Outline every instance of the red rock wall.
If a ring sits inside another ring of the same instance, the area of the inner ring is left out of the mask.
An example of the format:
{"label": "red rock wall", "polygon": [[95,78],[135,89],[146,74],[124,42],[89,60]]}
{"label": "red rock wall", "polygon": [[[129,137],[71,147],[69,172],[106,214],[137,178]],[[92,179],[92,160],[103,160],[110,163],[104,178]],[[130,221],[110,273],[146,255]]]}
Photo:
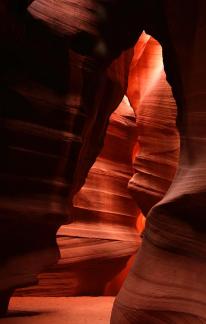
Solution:
{"label": "red rock wall", "polygon": [[144,214],[146,216],[151,207],[156,203],[164,196],[170,185],[175,173],[179,156],[179,135],[176,126],[176,116],[177,112],[175,100],[173,98],[171,89],[166,80],[162,58],[162,51],[160,45],[151,37],[143,33],[136,46],[130,70],[128,90],[127,91],[130,102],[135,112],[138,132],[138,142],[140,146],[140,150],[134,158],[133,166],[134,168],[134,174],[129,183],[129,188],[132,195]]}
{"label": "red rock wall", "polygon": [[[133,268],[116,301],[112,317],[112,324],[122,321],[126,323],[170,321],[182,323],[192,318],[194,323],[205,322],[205,302],[206,298],[205,267],[206,232],[205,209],[206,176],[205,167],[205,99],[206,87],[205,78],[206,70],[205,21],[206,5],[204,0],[185,0],[115,1],[87,1],[81,0],[73,1],[35,0],[27,12],[25,2],[4,0],[0,2],[1,74],[0,106],[1,126],[1,159],[0,236],[1,242],[0,297],[17,287],[35,283],[37,274],[58,258],[55,236],[58,227],[70,219],[72,200],[84,182],[88,172],[101,148],[109,116],[119,104],[126,90],[127,73],[131,56],[127,56],[124,73],[118,74],[119,68],[107,69],[113,59],[126,49],[133,46],[144,29],[160,42],[163,48],[164,67],[178,107],[178,125],[180,132],[180,160],[175,178],[163,199],[152,208],[148,215],[142,246]],[[153,142],[151,155],[144,148],[145,120],[149,120],[149,130],[157,130],[157,125],[151,122],[146,106],[150,100],[144,85],[137,99],[145,98],[146,105],[140,102],[140,127],[144,130],[140,137],[140,152],[135,162],[136,174],[132,180],[134,196],[145,213],[168,186],[170,178],[174,172],[174,166],[157,156],[158,152],[165,155],[169,153],[160,140],[162,134],[158,132],[158,151],[152,138],[145,141],[147,147]],[[160,170],[153,170],[154,161],[167,165],[168,172],[159,175]],[[158,177],[161,181],[161,188],[157,189]],[[162,124],[163,110],[158,118]],[[152,175],[145,181],[145,174]],[[171,152],[177,152],[173,144]],[[156,71],[152,80],[156,82]],[[153,91],[151,81],[148,88]],[[149,184],[150,180],[152,185],[152,193]],[[170,122],[165,129],[170,129]],[[148,162],[141,165],[141,160]],[[174,107],[170,101],[169,108]],[[146,69],[141,77],[145,77]]]}
{"label": "red rock wall", "polygon": [[[139,234],[145,225],[141,224],[142,216],[139,205],[144,213],[156,202],[161,199],[170,184],[176,168],[179,144],[175,123],[176,113],[176,107],[172,98],[170,89],[166,82],[163,70],[162,55],[160,45],[149,36],[144,33],[135,47],[134,54],[130,68],[129,81],[127,92],[130,100],[125,96],[122,102],[111,116],[105,139],[103,149],[89,172],[86,182],[74,199],[73,220],[71,224],[62,226],[57,234],[62,257],[58,265],[49,273],[42,275],[38,287],[21,292],[19,294],[67,295],[98,294],[116,294],[120,287],[131,266],[134,254],[140,242]],[[135,198],[131,197],[127,188],[129,182],[129,190]],[[119,72],[122,68],[122,63],[119,63]],[[164,143],[166,133],[168,141]]]}
{"label": "red rock wall", "polygon": [[180,157],[176,174],[168,191],[161,201],[156,204],[148,214],[142,247],[136,258],[133,268],[124,284],[122,289],[115,303],[111,323],[121,322],[126,323],[153,323],[166,322],[181,323],[185,322],[196,323],[205,323],[206,319],[205,307],[206,295],[206,282],[205,278],[206,264],[205,260],[206,242],[206,227],[205,212],[206,190],[206,179],[205,160],[206,156],[205,141],[205,128],[206,124],[205,105],[206,81],[205,77],[206,69],[205,59],[206,49],[205,37],[206,5],[205,1],[169,1],[153,1],[147,2],[147,10],[150,18],[145,20],[145,29],[160,41],[163,47],[164,64],[167,78],[171,85],[178,109],[178,126],[180,133]]}
{"label": "red rock wall", "polygon": [[113,279],[124,269],[128,260],[136,251],[140,243],[140,239],[136,229],[136,216],[140,212],[135,202],[131,197],[127,189],[127,184],[133,173],[132,166],[132,156],[133,148],[137,140],[137,131],[134,113],[126,97],[118,108],[111,116],[104,143],[103,150],[92,167],[89,173],[85,184],[74,199],[73,222],[68,225],[62,226],[58,232],[58,241],[61,253],[61,259],[56,267],[51,272],[41,275],[39,284],[36,288],[32,288],[17,292],[20,294],[60,296],[115,294],[119,291],[119,285],[114,286],[112,283]]}
{"label": "red rock wall", "polygon": [[[0,15],[1,57],[0,74],[2,85],[0,90],[1,144],[1,170],[0,221],[2,225],[0,229],[1,246],[6,248],[0,250],[0,291],[36,283],[38,274],[47,266],[56,262],[59,257],[55,234],[60,225],[70,222],[72,217],[72,198],[84,183],[86,176],[102,147],[109,116],[120,103],[127,87],[127,73],[132,54],[131,50],[125,53],[106,70],[92,56],[78,54],[71,50],[71,38],[78,33],[76,29],[91,26],[91,21],[87,24],[83,18],[89,13],[87,6],[73,12],[73,2],[36,0],[27,11],[16,3],[5,1],[0,2]],[[18,276],[15,272],[14,263],[18,269]],[[117,68],[121,60],[121,69]]]}

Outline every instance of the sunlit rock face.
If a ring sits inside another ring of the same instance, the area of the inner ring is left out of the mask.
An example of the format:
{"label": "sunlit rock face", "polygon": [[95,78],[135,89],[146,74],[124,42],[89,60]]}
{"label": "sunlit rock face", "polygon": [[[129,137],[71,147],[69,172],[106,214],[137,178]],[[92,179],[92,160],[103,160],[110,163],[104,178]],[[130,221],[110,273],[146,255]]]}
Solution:
{"label": "sunlit rock face", "polygon": [[[1,138],[5,139],[1,145],[1,165],[0,232],[1,244],[0,291],[36,283],[37,274],[49,264],[56,262],[58,255],[56,247],[55,234],[58,227],[71,219],[72,213],[68,211],[74,196],[84,183],[88,172],[102,148],[109,116],[119,104],[126,92],[126,84],[132,51],[128,53],[106,70],[104,64],[89,55],[89,47],[82,54],[81,38],[76,39],[75,48],[71,49],[70,37],[78,31],[89,32],[89,41],[95,39],[97,23],[94,15],[96,2],[80,0],[76,2],[78,9],[74,10],[73,1],[35,0],[29,10],[30,14],[7,6],[11,1],[0,1],[1,64]],[[206,291],[205,273],[206,229],[205,212],[206,184],[205,118],[206,68],[205,23],[206,3],[202,0],[187,0],[113,1],[102,1],[111,13],[108,29],[111,35],[107,34],[105,39],[111,52],[110,57],[115,57],[126,48],[134,46],[143,28],[163,45],[164,66],[178,106],[178,124],[181,144],[179,165],[172,184],[163,199],[155,205],[149,213],[142,246],[132,270],[117,299],[112,318],[114,324],[124,319],[124,323],[148,322],[157,323],[162,320],[178,323],[194,320],[194,324],[206,321],[205,309]],[[145,215],[154,203],[161,198],[176,170],[172,156],[176,157],[177,149],[171,120],[163,126],[165,100],[170,108],[169,116],[175,119],[174,104],[168,97],[160,67],[155,64],[158,55],[145,63],[141,54],[148,49],[144,42],[138,45],[138,59],[142,63],[140,73],[145,81],[138,89],[138,96],[133,98],[133,88],[129,86],[128,97],[137,114],[140,131],[140,150],[134,164],[135,174],[130,182],[130,189]],[[93,293],[100,294],[115,275],[126,263],[111,266],[110,270],[98,261],[105,259],[105,253],[119,258],[119,252],[128,258],[128,250],[135,247],[129,242],[107,238],[85,237],[73,239],[73,249],[68,244],[67,234],[60,232],[60,244],[62,251],[61,271],[53,270],[57,279],[72,263],[68,276],[71,280],[69,294],[92,292],[87,285],[93,283]],[[156,117],[149,110],[148,105],[156,107],[156,91],[160,93],[160,116]],[[166,139],[170,131],[172,135],[172,149],[169,153],[157,124],[161,126]],[[117,226],[124,236],[126,227],[134,233],[134,224],[130,217],[129,221]],[[93,259],[94,270],[91,281],[85,268]],[[92,279],[99,269],[103,270],[106,279],[101,281]],[[147,84],[147,73],[152,65],[155,73]],[[151,133],[157,131],[157,142],[147,134],[147,126]],[[158,169],[154,168],[156,162],[167,167],[167,171]],[[78,197],[80,205],[85,208],[86,199]],[[97,210],[101,205],[89,204],[90,210]],[[102,244],[102,253],[96,250],[97,242]],[[91,247],[92,256],[88,257],[86,245]],[[76,222],[80,228],[81,218],[77,212]],[[126,244],[126,249],[119,249],[120,241]],[[112,205],[116,212],[125,209]],[[67,261],[68,254],[72,256],[73,263]],[[80,274],[75,280],[77,265]],[[111,239],[115,246],[111,254]],[[46,282],[42,291],[49,290]],[[139,149],[136,144],[133,156]],[[81,280],[83,271],[86,279]],[[92,181],[85,184],[92,187]],[[50,271],[49,277],[54,282]],[[64,278],[61,285],[65,287]],[[153,49],[157,46],[152,42]],[[95,45],[87,43],[88,47]]]}
{"label": "sunlit rock face", "polygon": [[[73,1],[55,1],[35,0],[26,12],[25,0],[19,8],[16,1],[12,12],[1,2],[1,13],[6,21],[2,36],[5,60],[1,76],[5,88],[1,93],[2,136],[5,140],[2,149],[3,154],[1,174],[3,193],[0,205],[2,212],[1,217],[7,214],[6,223],[1,228],[1,238],[4,245],[10,249],[2,252],[7,259],[7,270],[11,269],[13,264],[18,264],[19,278],[13,276],[14,282],[7,280],[6,272],[2,273],[1,287],[19,286],[36,282],[36,275],[47,265],[56,261],[58,257],[55,241],[55,233],[60,224],[75,220],[70,229],[64,226],[59,235],[88,237],[94,246],[96,239],[115,240],[126,246],[123,256],[127,258],[135,251],[138,237],[135,230],[135,218],[139,212],[138,208],[131,199],[126,189],[127,183],[132,175],[131,160],[139,149],[134,121],[129,104],[125,101],[112,117],[103,153],[92,170],[83,189],[75,199],[75,208],[71,213],[73,197],[84,183],[89,170],[93,164],[103,145],[109,117],[119,104],[127,90],[127,82],[133,50],[126,51],[105,70],[101,70],[93,56],[78,54],[70,48],[72,36],[76,35],[77,31],[86,31],[95,35],[94,1],[78,1],[78,7],[74,11]],[[120,45],[122,39],[117,38],[109,45],[115,48],[115,44]],[[95,190],[96,182],[101,183],[101,189]],[[116,257],[122,256],[120,250],[115,249]],[[12,262],[13,254],[18,255],[19,259]],[[24,273],[28,271],[32,273],[31,278]],[[30,269],[25,265],[29,259]],[[143,53],[138,49],[138,58]],[[22,233],[15,228],[22,227]],[[8,236],[12,232],[12,241]],[[121,15],[116,18],[121,20]]]}
{"label": "sunlit rock face", "polygon": [[133,149],[137,141],[137,130],[134,113],[126,97],[116,111],[111,115],[109,124],[104,142],[104,146],[95,163],[90,170],[84,186],[76,196],[74,200],[74,206],[76,207],[74,211],[74,222],[68,227],[68,231],[76,234],[93,236],[110,239],[117,239],[127,241],[135,240],[136,235],[136,216],[138,211],[137,206],[127,190],[127,184],[133,173],[132,166],[132,157]]}
{"label": "sunlit rock face", "polygon": [[163,48],[164,66],[177,103],[178,111],[178,126],[180,133],[180,157],[177,171],[170,187],[163,199],[154,206],[148,215],[144,235],[143,244],[132,269],[115,303],[111,323],[153,323],[168,322],[180,324],[184,322],[197,323],[206,323],[206,282],[205,278],[206,264],[205,260],[206,244],[206,221],[205,217],[206,185],[206,169],[205,165],[206,155],[205,137],[206,116],[205,112],[206,96],[206,66],[205,62],[206,48],[205,37],[206,5],[205,1],[168,1],[150,1],[147,8],[153,18],[148,20],[145,24],[145,29],[160,41]]}
{"label": "sunlit rock face", "polygon": [[[74,199],[73,219],[72,223],[61,227],[58,233],[58,241],[62,257],[58,265],[51,272],[41,276],[39,286],[25,291],[32,295],[44,294],[49,295],[75,295],[88,293],[93,294],[115,294],[119,289],[132,263],[132,258],[140,243],[139,235],[144,227],[143,216],[140,212],[139,205],[144,213],[157,201],[161,199],[170,184],[176,168],[179,144],[176,128],[176,107],[171,97],[170,89],[166,82],[163,70],[161,47],[154,39],[144,33],[136,45],[129,74],[129,81],[127,93],[131,101],[125,96],[118,108],[111,115],[102,151],[90,170],[84,185]],[[123,56],[121,61],[117,61],[114,66],[118,71],[124,71],[122,78],[129,70],[123,70],[125,60]],[[96,137],[93,137],[91,151],[94,155]],[[127,188],[129,182],[130,191],[136,199],[132,199]],[[96,133],[100,132],[102,118]],[[111,110],[107,105],[108,115]],[[166,133],[168,141],[164,142]],[[19,294],[25,294],[22,290]],[[62,283],[58,287],[58,282]]]}
{"label": "sunlit rock face", "polygon": [[137,128],[134,113],[126,97],[111,116],[104,142],[104,146],[96,161],[90,170],[85,184],[74,199],[73,222],[68,225],[62,226],[58,232],[58,241],[61,253],[61,259],[56,267],[50,273],[44,274],[40,277],[39,286],[33,289],[26,289],[26,291],[19,291],[18,294],[45,295],[67,296],[89,294],[95,295],[114,294],[118,292],[121,283],[129,269],[124,269],[128,260],[136,251],[140,243],[140,239],[136,229],[136,218],[139,212],[137,205],[130,195],[127,188],[128,182],[133,173],[132,166],[132,159],[133,149],[137,141]]}
{"label": "sunlit rock face", "polygon": [[151,207],[161,199],[168,189],[175,174],[179,155],[179,137],[176,126],[176,117],[177,111],[175,102],[172,95],[171,89],[167,82],[163,66],[161,46],[151,37],[143,33],[135,47],[134,56],[131,65],[129,77],[129,83],[127,92],[131,105],[135,111],[138,134],[138,141],[140,149],[134,157],[133,167],[135,172],[129,183],[129,188],[131,193],[145,215],[147,214]]}

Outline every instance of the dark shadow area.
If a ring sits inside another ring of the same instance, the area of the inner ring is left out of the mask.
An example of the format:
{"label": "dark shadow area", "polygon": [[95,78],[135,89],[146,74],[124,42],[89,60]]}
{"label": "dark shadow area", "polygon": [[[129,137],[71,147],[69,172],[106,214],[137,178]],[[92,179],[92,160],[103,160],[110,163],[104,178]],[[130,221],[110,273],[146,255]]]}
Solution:
{"label": "dark shadow area", "polygon": [[14,310],[10,311],[7,311],[9,312],[5,315],[0,317],[0,321],[5,318],[24,317],[28,317],[39,316],[44,314],[44,315],[49,313],[51,312],[45,311],[47,312],[43,311],[23,311]]}

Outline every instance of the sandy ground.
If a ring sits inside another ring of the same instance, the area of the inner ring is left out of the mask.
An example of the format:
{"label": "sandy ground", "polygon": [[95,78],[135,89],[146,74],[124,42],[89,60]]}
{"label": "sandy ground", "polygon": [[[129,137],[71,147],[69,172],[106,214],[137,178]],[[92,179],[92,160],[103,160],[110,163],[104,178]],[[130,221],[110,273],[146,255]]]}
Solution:
{"label": "sandy ground", "polygon": [[62,297],[15,297],[11,299],[9,310],[10,309],[8,316],[0,319],[0,324],[109,324],[110,317],[112,306],[114,299],[111,297],[77,297],[73,298],[67,297],[62,298]]}

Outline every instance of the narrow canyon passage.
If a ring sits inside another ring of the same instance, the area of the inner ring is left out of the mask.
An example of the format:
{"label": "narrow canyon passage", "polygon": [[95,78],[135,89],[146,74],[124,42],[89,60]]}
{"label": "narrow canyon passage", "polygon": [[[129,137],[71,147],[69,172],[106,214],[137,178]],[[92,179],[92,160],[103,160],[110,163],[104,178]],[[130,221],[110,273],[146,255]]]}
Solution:
{"label": "narrow canyon passage", "polygon": [[12,2],[5,0],[0,5],[1,66],[0,73],[0,128],[2,157],[0,161],[1,194],[0,199],[0,314],[6,314],[10,296],[14,293],[18,296],[114,296],[118,294],[115,300],[111,320],[111,324],[144,323],[200,323],[206,321],[205,306],[206,294],[205,269],[205,139],[205,18],[206,6],[203,0],[186,2],[154,0],[137,3],[133,1],[95,1],[43,0]]}

